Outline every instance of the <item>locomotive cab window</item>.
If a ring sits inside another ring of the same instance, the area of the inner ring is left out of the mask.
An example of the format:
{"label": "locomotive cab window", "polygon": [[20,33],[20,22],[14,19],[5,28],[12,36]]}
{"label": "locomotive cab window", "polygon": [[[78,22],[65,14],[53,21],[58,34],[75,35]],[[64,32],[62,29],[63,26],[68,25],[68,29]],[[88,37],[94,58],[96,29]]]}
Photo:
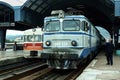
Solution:
{"label": "locomotive cab window", "polygon": [[63,23],[63,30],[66,31],[79,31],[80,29],[80,20],[64,20]]}
{"label": "locomotive cab window", "polygon": [[60,22],[57,20],[52,21],[51,19],[51,21],[47,21],[45,27],[45,31],[50,32],[55,31],[59,31],[60,27]]}
{"label": "locomotive cab window", "polygon": [[35,35],[34,38],[35,41],[38,42],[42,41],[41,37],[43,36],[39,35]]}
{"label": "locomotive cab window", "polygon": [[31,35],[25,35],[24,37],[24,41],[27,42],[38,42],[42,40],[41,37],[41,35],[33,35],[35,36]]}

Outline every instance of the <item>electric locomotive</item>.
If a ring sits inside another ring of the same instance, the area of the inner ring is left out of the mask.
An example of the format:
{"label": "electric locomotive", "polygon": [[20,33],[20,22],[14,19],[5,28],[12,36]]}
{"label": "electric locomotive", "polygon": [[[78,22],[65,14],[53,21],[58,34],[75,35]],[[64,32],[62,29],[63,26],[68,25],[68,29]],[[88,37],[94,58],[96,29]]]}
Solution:
{"label": "electric locomotive", "polygon": [[88,58],[88,56],[90,57],[92,53],[92,58],[94,53],[94,55],[97,53],[98,49],[100,46],[101,42],[100,42],[102,38],[100,38],[101,36],[99,32],[91,23],[84,15],[65,15],[64,11],[60,10],[57,11],[53,11],[52,14],[52,16],[46,17],[44,19],[44,26],[43,43],[44,50],[40,57],[46,60],[47,60],[47,64],[48,64],[50,68],[63,69],[77,69],[78,64],[83,60]]}

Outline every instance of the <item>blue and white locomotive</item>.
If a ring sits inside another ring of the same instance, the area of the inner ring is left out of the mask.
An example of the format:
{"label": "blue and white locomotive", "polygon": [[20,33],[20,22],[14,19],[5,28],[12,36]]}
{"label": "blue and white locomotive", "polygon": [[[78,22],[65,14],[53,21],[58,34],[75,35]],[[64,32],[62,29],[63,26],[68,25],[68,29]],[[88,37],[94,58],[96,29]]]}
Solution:
{"label": "blue and white locomotive", "polygon": [[[78,64],[83,60],[87,59],[89,55],[89,58],[96,54],[101,44],[101,37],[102,37],[99,32],[90,22],[85,16],[81,15],[72,15],[66,16],[64,12],[60,10],[58,11],[54,11],[51,13],[55,15],[49,17],[45,17],[44,22],[44,26],[43,43],[44,50],[42,54],[41,53],[41,58],[46,59],[49,66],[49,67],[59,69],[76,69]],[[55,14],[59,13],[58,14],[58,15]]]}

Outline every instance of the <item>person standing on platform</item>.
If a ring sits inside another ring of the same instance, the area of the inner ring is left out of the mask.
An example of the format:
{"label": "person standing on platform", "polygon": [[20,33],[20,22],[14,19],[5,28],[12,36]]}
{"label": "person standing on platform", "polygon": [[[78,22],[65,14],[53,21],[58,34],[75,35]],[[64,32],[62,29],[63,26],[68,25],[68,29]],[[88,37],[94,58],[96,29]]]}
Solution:
{"label": "person standing on platform", "polygon": [[16,51],[17,49],[17,42],[15,40],[13,47],[13,51]]}
{"label": "person standing on platform", "polygon": [[112,42],[112,39],[110,39],[106,42],[105,47],[105,56],[106,54],[107,65],[113,65],[113,58],[114,46]]}

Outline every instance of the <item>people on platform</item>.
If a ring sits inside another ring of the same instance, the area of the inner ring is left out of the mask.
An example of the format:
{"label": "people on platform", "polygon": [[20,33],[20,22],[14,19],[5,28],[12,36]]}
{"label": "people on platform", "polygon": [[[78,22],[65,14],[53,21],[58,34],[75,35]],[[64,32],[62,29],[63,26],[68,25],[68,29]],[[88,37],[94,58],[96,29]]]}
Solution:
{"label": "people on platform", "polygon": [[107,62],[107,65],[113,65],[113,58],[114,46],[112,42],[112,39],[110,39],[106,41],[105,48],[105,54]]}
{"label": "people on platform", "polygon": [[13,47],[13,51],[16,51],[17,49],[17,42],[15,40]]}

